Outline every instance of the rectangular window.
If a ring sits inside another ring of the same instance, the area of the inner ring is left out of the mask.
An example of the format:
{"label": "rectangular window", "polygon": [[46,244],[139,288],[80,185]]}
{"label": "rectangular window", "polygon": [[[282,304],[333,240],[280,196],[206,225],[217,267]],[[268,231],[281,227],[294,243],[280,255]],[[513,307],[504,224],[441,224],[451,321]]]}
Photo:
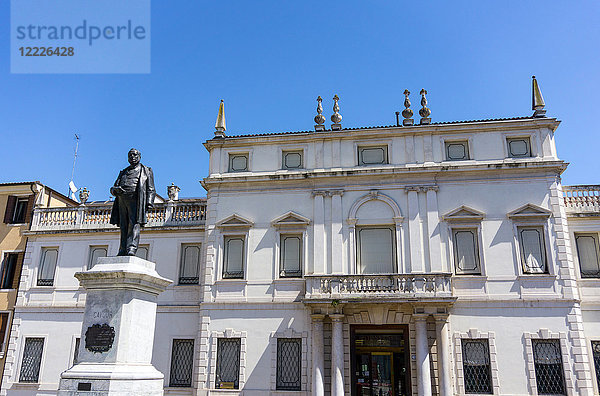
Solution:
{"label": "rectangular window", "polygon": [[453,229],[453,243],[456,274],[481,274],[478,246],[478,234],[477,229],[473,228],[474,229]]}
{"label": "rectangular window", "polygon": [[358,257],[359,273],[364,274],[391,273],[395,273],[396,264],[395,255],[395,244],[394,229],[389,227],[375,227],[371,228],[358,228]]}
{"label": "rectangular window", "polygon": [[229,154],[229,172],[233,172],[248,171],[248,153],[242,154]]}
{"label": "rectangular window", "polygon": [[1,313],[0,314],[0,341],[1,345],[0,348],[0,352],[4,352],[6,351],[7,341],[6,343],[7,332],[9,317],[9,313],[5,312]]}
{"label": "rectangular window", "polygon": [[140,245],[136,253],[136,256],[145,260],[148,260],[149,246],[150,245]]}
{"label": "rectangular window", "polygon": [[1,276],[0,281],[0,285],[2,289],[10,289],[14,288],[14,279],[16,271],[19,255],[18,253],[9,253],[4,256],[4,259],[2,265]]}
{"label": "rectangular window", "polygon": [[281,235],[281,242],[280,273],[281,277],[302,277],[302,235]]}
{"label": "rectangular window", "polygon": [[223,278],[234,279],[243,279],[244,275],[244,261],[245,257],[244,250],[245,240],[243,236],[226,236],[224,239],[224,255]]}
{"label": "rectangular window", "polygon": [[452,141],[450,142],[445,142],[445,146],[446,160],[468,160],[469,158],[468,141]]}
{"label": "rectangular window", "polygon": [[543,227],[517,227],[520,247],[521,261],[524,273],[547,273],[546,258],[546,252],[543,231]]}
{"label": "rectangular window", "polygon": [[75,340],[74,352],[73,357],[73,365],[75,365],[79,363],[79,351],[81,338],[79,337],[78,336]]}
{"label": "rectangular window", "polygon": [[174,387],[191,387],[192,385],[193,366],[194,346],[194,339],[173,339],[172,350],[170,376],[169,386]]}
{"label": "rectangular window", "polygon": [[301,391],[301,366],[302,340],[299,338],[277,338],[277,357],[276,380],[276,390],[284,390]]}
{"label": "rectangular window", "polygon": [[550,340],[532,340],[536,381],[538,390],[538,394],[557,395],[565,395],[563,368],[560,340],[556,339]]}
{"label": "rectangular window", "polygon": [[378,147],[358,147],[358,160],[359,165],[388,164],[388,157],[387,146],[380,146]]}
{"label": "rectangular window", "polygon": [[596,375],[596,379],[599,390],[600,388],[600,341],[593,341],[591,342],[593,355],[594,365]]}
{"label": "rectangular window", "polygon": [[581,274],[581,278],[596,278],[600,277],[600,254],[599,243],[597,234],[575,234],[576,245]]}
{"label": "rectangular window", "polygon": [[217,344],[217,351],[216,374],[215,387],[218,389],[239,389],[240,356],[241,346],[241,338],[219,338]]}
{"label": "rectangular window", "polygon": [[182,251],[180,265],[179,284],[198,284],[199,280],[199,274],[201,251],[200,245],[186,245],[182,245]]}
{"label": "rectangular window", "polygon": [[298,169],[303,168],[303,151],[283,151],[282,156],[282,161],[283,169]]}
{"label": "rectangular window", "polygon": [[531,153],[530,138],[507,138],[507,143],[508,153],[509,157],[531,157]]}
{"label": "rectangular window", "polygon": [[97,262],[98,258],[107,256],[108,247],[106,246],[90,246],[89,251],[88,265],[88,269],[91,269]]}
{"label": "rectangular window", "polygon": [[493,394],[492,388],[490,364],[489,344],[487,339],[461,339],[462,349],[465,393],[486,394]]}
{"label": "rectangular window", "polygon": [[25,223],[27,210],[29,199],[28,197],[24,198],[17,198],[15,205],[12,221],[13,224],[20,224]]}
{"label": "rectangular window", "polygon": [[21,367],[20,371],[19,382],[26,383],[38,383],[44,343],[44,338],[26,338],[24,347]]}
{"label": "rectangular window", "polygon": [[58,248],[42,248],[40,266],[38,275],[37,286],[52,286],[53,284],[58,255]]}

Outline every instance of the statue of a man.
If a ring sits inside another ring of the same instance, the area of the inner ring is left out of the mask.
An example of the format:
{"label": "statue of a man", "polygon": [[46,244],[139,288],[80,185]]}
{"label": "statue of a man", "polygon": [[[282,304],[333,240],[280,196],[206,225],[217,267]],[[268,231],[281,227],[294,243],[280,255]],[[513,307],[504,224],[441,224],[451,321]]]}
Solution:
{"label": "statue of a man", "polygon": [[110,190],[111,194],[116,197],[112,209],[110,221],[111,224],[119,225],[120,229],[120,246],[118,255],[123,256],[127,255],[132,256],[136,254],[138,247],[141,227],[147,222],[147,210],[152,207],[156,193],[154,185],[152,168],[140,164],[141,154],[137,149],[132,148],[128,154],[128,160],[131,165],[121,171],[114,185]]}

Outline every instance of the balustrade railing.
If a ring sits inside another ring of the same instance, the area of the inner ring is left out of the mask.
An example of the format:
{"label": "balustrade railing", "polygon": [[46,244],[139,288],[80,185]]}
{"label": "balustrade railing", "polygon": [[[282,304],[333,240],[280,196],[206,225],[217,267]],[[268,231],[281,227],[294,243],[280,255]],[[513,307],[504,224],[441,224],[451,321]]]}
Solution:
{"label": "balustrade railing", "polygon": [[451,282],[451,274],[440,273],[432,274],[384,274],[362,275],[306,275],[306,298],[311,299],[381,297],[448,297],[452,297]]}
{"label": "balustrade railing", "polygon": [[563,197],[567,213],[600,213],[600,185],[577,185],[573,186],[563,186]]}
{"label": "balustrade railing", "polygon": [[[39,208],[34,209],[34,214],[31,229],[33,231],[50,231],[88,229],[106,229],[117,228],[109,223],[112,208],[112,204],[99,204],[82,205],[77,207]],[[191,226],[204,225],[206,215],[206,201],[192,202],[171,201],[166,203],[157,203],[147,213],[148,221],[145,227]]]}

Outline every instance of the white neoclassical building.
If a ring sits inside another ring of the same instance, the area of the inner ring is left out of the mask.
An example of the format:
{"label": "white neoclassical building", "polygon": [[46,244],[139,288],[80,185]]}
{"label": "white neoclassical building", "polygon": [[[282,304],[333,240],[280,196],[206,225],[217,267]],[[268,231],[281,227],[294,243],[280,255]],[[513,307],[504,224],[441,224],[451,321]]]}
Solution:
{"label": "white neoclassical building", "polygon": [[[221,106],[214,137],[204,144],[210,155],[209,174],[201,181],[207,192],[206,200],[173,200],[158,206],[156,220],[141,234],[149,260],[157,262],[157,272],[175,282],[160,296],[152,364],[165,374],[165,395],[419,395],[598,395],[597,366],[600,361],[600,270],[599,256],[600,206],[599,186],[561,187],[560,175],[568,165],[557,156],[554,137],[559,121],[544,115],[543,102],[534,80],[534,116],[509,119],[432,123],[425,107],[414,122],[411,110],[403,112],[404,121],[387,127],[342,128],[336,96],[331,128],[325,128],[320,103],[314,131],[228,136]],[[78,341],[85,297],[72,274],[93,264],[95,256],[116,253],[117,231],[106,224],[108,206],[89,205],[74,209],[38,209],[30,232],[1,393],[12,395],[56,394],[60,373],[68,368],[86,343]]]}

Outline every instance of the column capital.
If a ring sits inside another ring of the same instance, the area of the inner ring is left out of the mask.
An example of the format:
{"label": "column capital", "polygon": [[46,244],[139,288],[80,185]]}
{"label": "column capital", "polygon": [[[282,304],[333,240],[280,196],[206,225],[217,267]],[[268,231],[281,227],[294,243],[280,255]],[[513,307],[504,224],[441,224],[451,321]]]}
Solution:
{"label": "column capital", "polygon": [[446,323],[448,322],[449,314],[447,313],[434,313],[433,316],[437,324],[438,323]]}
{"label": "column capital", "polygon": [[327,191],[325,190],[313,190],[312,193],[313,196],[321,196],[323,197],[327,195]]}
{"label": "column capital", "polygon": [[430,315],[429,313],[413,313],[412,315],[413,319],[417,322],[424,321],[426,321]]}
{"label": "column capital", "polygon": [[422,186],[423,191],[427,192],[432,191],[430,192],[435,192],[439,191],[439,186],[435,185],[430,185],[426,186]]}
{"label": "column capital", "polygon": [[325,315],[323,314],[311,314],[311,318],[313,322],[322,322],[325,317]]}
{"label": "column capital", "polygon": [[332,321],[333,322],[342,322],[345,316],[346,315],[339,313],[335,313],[337,314],[330,314],[328,315]]}
{"label": "column capital", "polygon": [[328,195],[332,196],[339,195],[340,197],[344,194],[344,190],[340,189],[335,189],[337,190],[330,190],[328,191]]}
{"label": "column capital", "polygon": [[408,185],[410,186],[405,186],[404,188],[407,193],[410,192],[418,192],[419,190],[419,186],[413,185]]}

